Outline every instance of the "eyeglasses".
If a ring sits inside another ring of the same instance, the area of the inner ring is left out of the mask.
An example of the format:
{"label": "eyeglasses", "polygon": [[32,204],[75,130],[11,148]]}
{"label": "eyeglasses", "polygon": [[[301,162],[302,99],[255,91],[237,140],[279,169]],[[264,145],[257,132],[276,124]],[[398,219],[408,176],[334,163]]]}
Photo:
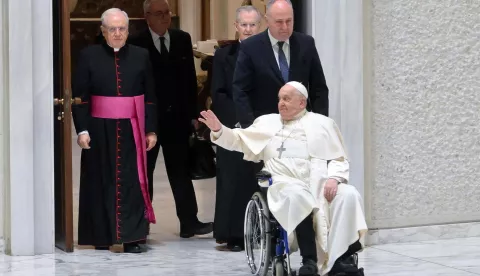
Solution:
{"label": "eyeglasses", "polygon": [[254,28],[258,26],[258,23],[239,23],[241,22],[238,23],[240,27],[244,28],[251,27],[249,28]]}
{"label": "eyeglasses", "polygon": [[148,16],[152,16],[158,18],[164,19],[166,17],[171,16],[171,12],[168,10],[163,12],[161,11],[151,12],[147,12],[146,15]]}
{"label": "eyeglasses", "polygon": [[102,26],[110,33],[116,33],[117,29],[120,33],[124,33],[129,29],[126,27],[114,27]]}

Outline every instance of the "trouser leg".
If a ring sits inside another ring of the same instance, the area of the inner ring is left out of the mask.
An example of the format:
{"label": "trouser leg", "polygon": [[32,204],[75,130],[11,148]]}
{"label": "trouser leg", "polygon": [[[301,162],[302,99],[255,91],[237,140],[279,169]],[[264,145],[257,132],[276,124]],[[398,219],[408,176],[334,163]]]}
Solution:
{"label": "trouser leg", "polygon": [[197,223],[197,213],[198,213],[196,197],[192,181],[190,177],[188,167],[189,150],[188,137],[175,142],[170,142],[162,143],[162,147],[167,174],[173,194],[175,202],[177,215],[181,223],[185,225],[191,225]]}
{"label": "trouser leg", "polygon": [[300,249],[300,253],[304,261],[308,259],[317,262],[317,255],[316,244],[315,233],[313,225],[313,219],[312,215],[309,215],[297,226],[295,231],[296,233],[298,244]]}

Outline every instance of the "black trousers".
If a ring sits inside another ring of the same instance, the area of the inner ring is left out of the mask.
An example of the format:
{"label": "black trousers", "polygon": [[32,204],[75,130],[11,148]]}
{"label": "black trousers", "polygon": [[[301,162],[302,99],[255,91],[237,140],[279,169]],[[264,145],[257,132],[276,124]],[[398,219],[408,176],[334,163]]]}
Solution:
{"label": "black trousers", "polygon": [[173,194],[175,202],[177,215],[181,224],[187,227],[198,222],[197,216],[198,210],[195,192],[191,178],[189,176],[188,169],[189,147],[189,137],[188,133],[176,133],[175,128],[166,129],[160,128],[159,140],[154,148],[147,152],[147,173],[149,184],[149,190],[150,198],[153,199],[153,174],[161,145],[164,158],[165,165],[168,178]]}
{"label": "black trousers", "polygon": [[[299,224],[295,230],[297,237],[300,253],[304,261],[307,259],[317,262],[316,239],[315,233],[313,225],[313,216],[314,215],[310,214]],[[357,240],[355,243],[351,244],[347,250],[338,260],[341,260],[348,257],[361,250],[361,243]]]}
{"label": "black trousers", "polygon": [[295,230],[300,251],[301,257],[302,255],[303,260],[309,259],[317,262],[317,257],[316,244],[315,233],[313,225],[313,217],[311,213],[297,226]]}

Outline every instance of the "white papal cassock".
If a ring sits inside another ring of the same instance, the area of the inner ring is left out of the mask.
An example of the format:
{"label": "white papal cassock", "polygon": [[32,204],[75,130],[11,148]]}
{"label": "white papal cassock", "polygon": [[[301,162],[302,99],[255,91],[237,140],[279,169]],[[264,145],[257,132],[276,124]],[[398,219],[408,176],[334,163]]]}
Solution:
{"label": "white papal cassock", "polygon": [[[280,115],[276,114],[261,116],[247,129],[232,129],[222,126],[222,130],[216,133],[212,132],[211,138],[214,143],[228,150],[243,152],[245,160],[256,161],[264,160],[265,165],[264,169],[272,174],[273,184],[268,190],[267,198],[270,211],[288,234],[291,252],[295,252],[298,248],[295,236],[295,229],[309,214],[314,213],[314,224],[316,235],[319,268],[323,276],[330,271],[336,259],[346,252],[349,246],[360,239],[363,246],[363,237],[367,230],[366,224],[361,204],[361,197],[353,186],[346,184],[349,179],[349,165],[342,137],[333,119],[318,114],[307,112],[302,112],[295,119],[283,124]],[[328,178],[340,179],[343,183],[338,186],[337,194],[333,201],[329,204],[323,195],[324,184]],[[328,165],[326,160],[331,160]]]}

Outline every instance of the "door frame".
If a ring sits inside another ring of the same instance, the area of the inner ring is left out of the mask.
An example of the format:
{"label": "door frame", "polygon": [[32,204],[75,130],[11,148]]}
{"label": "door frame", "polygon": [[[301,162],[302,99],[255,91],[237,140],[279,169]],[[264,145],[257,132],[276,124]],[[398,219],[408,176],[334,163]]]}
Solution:
{"label": "door frame", "polygon": [[55,167],[55,247],[67,252],[74,252],[73,219],[73,192],[72,169],[72,128],[71,124],[72,120],[71,109],[72,102],[71,85],[70,33],[70,15],[69,0],[53,0],[53,26],[56,33],[53,35],[54,53],[55,57],[54,66],[54,83],[56,84],[54,88],[54,115],[55,125],[54,129],[56,140],[55,146],[57,150],[55,153],[56,162]]}

